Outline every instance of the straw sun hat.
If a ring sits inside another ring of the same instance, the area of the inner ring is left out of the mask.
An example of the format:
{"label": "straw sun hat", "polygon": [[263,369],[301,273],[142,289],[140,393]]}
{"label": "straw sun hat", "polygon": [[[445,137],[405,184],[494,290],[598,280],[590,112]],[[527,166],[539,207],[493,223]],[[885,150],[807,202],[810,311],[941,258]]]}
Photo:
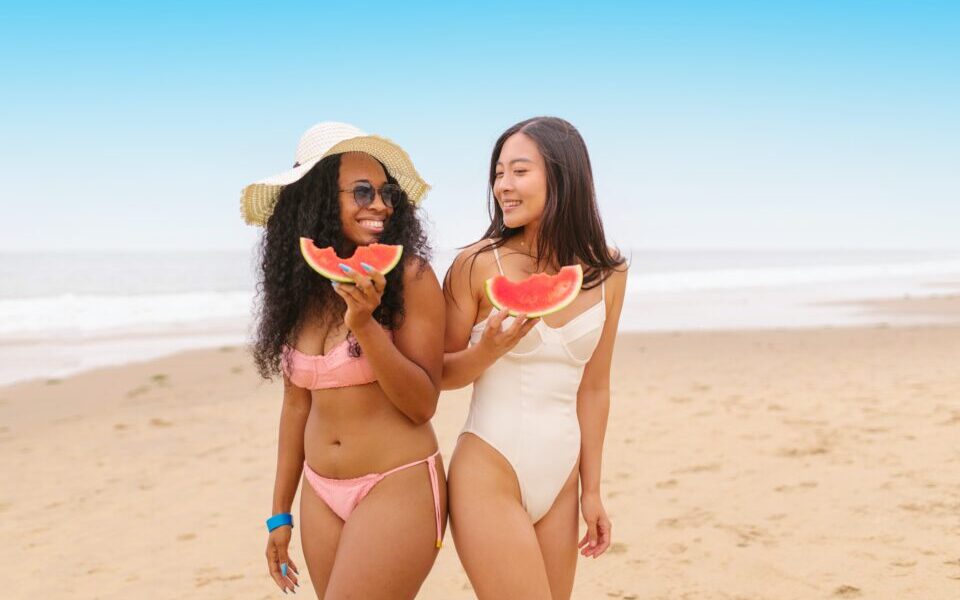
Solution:
{"label": "straw sun hat", "polygon": [[273,211],[279,194],[283,187],[300,179],[324,157],[349,152],[363,152],[378,160],[406,193],[411,202],[418,205],[430,186],[420,177],[408,155],[402,148],[385,138],[368,134],[349,124],[334,122],[321,122],[310,128],[300,139],[295,156],[296,166],[291,169],[248,185],[243,189],[241,199],[241,210],[243,218],[248,224],[264,226]]}

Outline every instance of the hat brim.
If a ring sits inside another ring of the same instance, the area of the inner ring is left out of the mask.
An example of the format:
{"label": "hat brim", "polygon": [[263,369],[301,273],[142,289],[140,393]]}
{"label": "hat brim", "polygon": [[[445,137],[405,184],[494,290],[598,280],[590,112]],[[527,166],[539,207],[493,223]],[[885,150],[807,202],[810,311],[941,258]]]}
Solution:
{"label": "hat brim", "polygon": [[373,135],[366,135],[341,141],[333,146],[323,154],[313,158],[291,169],[250,184],[243,189],[241,197],[241,213],[247,224],[263,226],[272,214],[281,190],[285,186],[297,181],[325,157],[350,152],[361,152],[369,155],[378,160],[406,193],[410,201],[418,206],[430,187],[418,173],[407,153],[399,146],[387,139]]}

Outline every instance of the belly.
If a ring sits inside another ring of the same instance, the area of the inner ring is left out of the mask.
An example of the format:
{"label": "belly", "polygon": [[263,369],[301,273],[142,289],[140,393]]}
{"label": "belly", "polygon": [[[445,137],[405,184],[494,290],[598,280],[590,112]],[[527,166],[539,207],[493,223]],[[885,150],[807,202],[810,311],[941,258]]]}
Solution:
{"label": "belly", "polygon": [[319,474],[332,478],[350,478],[372,473],[379,473],[399,465],[423,458],[434,452],[438,446],[431,424],[415,425],[391,403],[377,383],[363,385],[313,391],[311,409],[304,432],[304,450],[307,463]]}

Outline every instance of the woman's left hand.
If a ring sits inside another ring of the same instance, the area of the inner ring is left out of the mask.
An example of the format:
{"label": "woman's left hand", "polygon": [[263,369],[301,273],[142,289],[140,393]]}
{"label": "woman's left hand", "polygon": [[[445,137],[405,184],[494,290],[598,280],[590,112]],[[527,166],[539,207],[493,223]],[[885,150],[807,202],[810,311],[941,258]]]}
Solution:
{"label": "woman's left hand", "polygon": [[344,324],[352,331],[358,330],[370,320],[375,309],[379,306],[386,284],[384,275],[372,269],[367,270],[366,274],[347,268],[350,270],[344,270],[345,275],[353,279],[353,283],[344,283],[334,282],[334,291],[346,302],[347,308],[344,317]]}
{"label": "woman's left hand", "polygon": [[581,555],[596,558],[606,551],[610,544],[611,538],[611,523],[603,506],[599,492],[588,492],[581,495],[581,511],[587,526],[587,531],[578,544]]}

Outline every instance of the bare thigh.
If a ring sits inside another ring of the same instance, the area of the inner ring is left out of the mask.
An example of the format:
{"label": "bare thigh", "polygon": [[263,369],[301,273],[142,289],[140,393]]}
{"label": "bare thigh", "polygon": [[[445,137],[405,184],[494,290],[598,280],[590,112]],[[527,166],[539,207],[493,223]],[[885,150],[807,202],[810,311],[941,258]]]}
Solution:
{"label": "bare thigh", "polygon": [[451,527],[458,554],[479,600],[501,600],[505,598],[523,598],[527,600],[551,600],[551,595],[546,570],[536,534],[528,514],[522,506],[519,487],[515,473],[507,460],[486,442],[468,432],[460,436],[451,464],[449,490],[451,501]]}
{"label": "bare thigh", "polygon": [[579,462],[574,468],[547,514],[538,521],[534,527],[545,565],[553,600],[567,600],[571,597],[577,562],[577,541],[579,522]]}
{"label": "bare thigh", "polygon": [[341,533],[343,522],[316,493],[304,477],[301,491],[300,516],[301,542],[308,572],[318,598],[323,598],[327,587]]}
{"label": "bare thigh", "polygon": [[[378,483],[354,510],[343,527],[326,593],[325,600],[353,598],[368,600],[414,598],[437,557],[434,499],[427,464],[423,463],[391,474]],[[441,524],[446,525],[446,485],[441,461],[437,459],[441,506]]]}

